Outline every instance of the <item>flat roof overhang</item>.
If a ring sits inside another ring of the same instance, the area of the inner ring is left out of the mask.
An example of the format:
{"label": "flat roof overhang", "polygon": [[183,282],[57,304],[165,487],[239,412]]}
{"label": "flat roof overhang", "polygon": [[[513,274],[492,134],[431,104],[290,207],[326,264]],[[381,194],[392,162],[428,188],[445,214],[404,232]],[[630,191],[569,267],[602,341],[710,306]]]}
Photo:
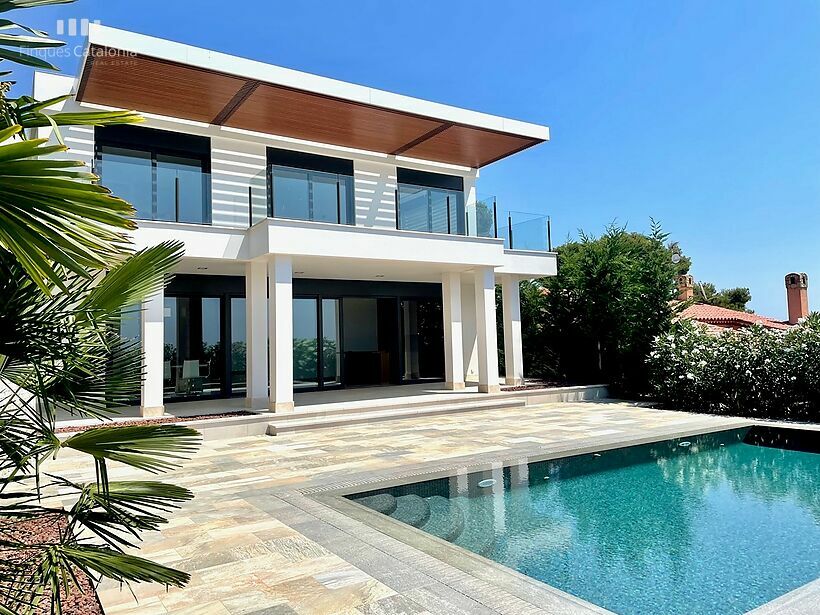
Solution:
{"label": "flat roof overhang", "polygon": [[89,49],[76,92],[78,101],[257,132],[385,154],[479,168],[549,139],[549,128],[541,126],[404,96],[112,28],[91,24],[89,30]]}

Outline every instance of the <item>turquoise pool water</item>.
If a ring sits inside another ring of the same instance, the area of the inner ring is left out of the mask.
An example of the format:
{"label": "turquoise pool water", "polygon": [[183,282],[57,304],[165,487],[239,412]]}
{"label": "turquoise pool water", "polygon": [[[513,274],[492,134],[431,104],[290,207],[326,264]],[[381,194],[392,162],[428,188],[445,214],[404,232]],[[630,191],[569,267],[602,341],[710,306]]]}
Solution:
{"label": "turquoise pool water", "polygon": [[[820,454],[753,444],[764,440],[771,446],[771,432],[735,430],[544,462],[524,463],[494,472],[458,476],[349,496],[354,500],[614,612],[626,614],[744,613],[820,576]],[[785,439],[781,430],[774,439],[802,440],[797,448],[812,449],[812,435]]]}

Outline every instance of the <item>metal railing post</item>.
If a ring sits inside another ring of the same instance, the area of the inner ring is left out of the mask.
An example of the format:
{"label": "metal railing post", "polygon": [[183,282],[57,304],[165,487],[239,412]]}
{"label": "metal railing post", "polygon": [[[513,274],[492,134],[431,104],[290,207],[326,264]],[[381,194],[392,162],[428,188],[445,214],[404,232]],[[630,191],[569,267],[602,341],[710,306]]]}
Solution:
{"label": "metal railing post", "polygon": [[180,202],[179,204],[180,190],[179,177],[175,177],[175,222],[179,222],[179,213]]}
{"label": "metal railing post", "polygon": [[493,218],[494,234],[494,238],[498,238],[498,230],[497,207],[497,202],[495,197],[493,197]]}
{"label": "metal railing post", "polygon": [[252,190],[252,186],[248,185],[248,193],[249,215],[249,227],[253,227],[253,211]]}
{"label": "metal railing post", "polygon": [[396,229],[399,230],[400,228],[400,212],[399,193],[397,188],[394,192],[395,196],[395,203],[396,225]]}
{"label": "metal railing post", "polygon": [[448,234],[452,234],[451,227],[451,215],[450,202],[450,198],[448,195],[446,198],[447,227],[448,231]]}
{"label": "metal railing post", "polygon": [[551,218],[549,215],[547,218],[547,237],[548,251],[552,253],[551,231]]}
{"label": "metal railing post", "polygon": [[514,249],[513,244],[513,233],[512,218],[511,213],[508,212],[508,225],[509,243],[509,247],[511,250]]}

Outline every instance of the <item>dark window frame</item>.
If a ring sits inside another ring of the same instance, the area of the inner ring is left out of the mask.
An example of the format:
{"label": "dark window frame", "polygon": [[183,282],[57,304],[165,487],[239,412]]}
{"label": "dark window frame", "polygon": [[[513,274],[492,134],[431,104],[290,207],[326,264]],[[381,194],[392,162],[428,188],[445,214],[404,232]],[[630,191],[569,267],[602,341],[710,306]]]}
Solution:
{"label": "dark window frame", "polygon": [[[318,172],[336,176],[336,224],[356,226],[355,211],[355,189],[354,166],[352,160],[269,147],[267,151],[266,178],[268,202],[268,216],[273,218],[314,221],[314,206],[313,183],[310,179],[310,172]],[[273,178],[275,168],[290,169],[308,173],[308,218],[295,218],[276,215],[276,199]],[[342,203],[341,194],[342,177],[349,179],[348,189],[346,193],[345,203]],[[342,220],[343,211],[347,221]]]}
{"label": "dark window frame", "polygon": [[[150,155],[152,175],[151,218],[136,217],[140,220],[206,225],[212,225],[212,200],[210,180],[211,164],[211,146],[209,137],[180,133],[136,126],[125,125],[119,126],[95,127],[94,154],[94,170],[104,185],[104,162],[102,158],[105,148],[116,148]],[[180,221],[178,195],[175,210],[174,220],[164,220],[157,217],[158,197],[158,158],[165,156],[183,158],[200,162],[203,201],[202,205],[203,222]]]}

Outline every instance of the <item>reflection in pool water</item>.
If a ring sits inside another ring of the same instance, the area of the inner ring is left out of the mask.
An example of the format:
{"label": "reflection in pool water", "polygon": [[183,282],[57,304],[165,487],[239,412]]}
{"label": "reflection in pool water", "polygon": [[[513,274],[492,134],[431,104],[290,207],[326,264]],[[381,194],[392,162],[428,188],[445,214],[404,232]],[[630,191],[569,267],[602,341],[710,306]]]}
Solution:
{"label": "reflection in pool water", "polygon": [[[742,613],[820,577],[820,454],[744,443],[761,440],[741,429],[552,461],[522,464],[493,472],[459,476],[351,496],[362,503],[549,584],[618,613]],[[479,488],[479,481],[498,480],[492,488]]]}

